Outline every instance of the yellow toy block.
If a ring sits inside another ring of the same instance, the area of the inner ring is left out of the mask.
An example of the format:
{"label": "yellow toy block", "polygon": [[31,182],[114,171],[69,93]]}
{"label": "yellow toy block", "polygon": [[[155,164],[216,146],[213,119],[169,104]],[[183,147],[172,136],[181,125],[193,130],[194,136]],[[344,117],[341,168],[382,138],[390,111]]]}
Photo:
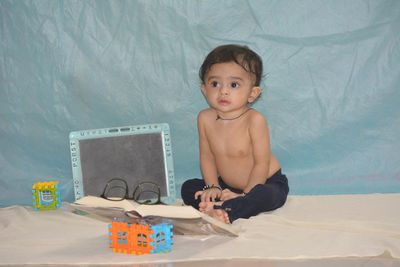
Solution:
{"label": "yellow toy block", "polygon": [[49,181],[47,182],[39,182],[35,183],[32,187],[33,207],[37,210],[53,210],[57,209],[61,207],[61,197],[57,181]]}

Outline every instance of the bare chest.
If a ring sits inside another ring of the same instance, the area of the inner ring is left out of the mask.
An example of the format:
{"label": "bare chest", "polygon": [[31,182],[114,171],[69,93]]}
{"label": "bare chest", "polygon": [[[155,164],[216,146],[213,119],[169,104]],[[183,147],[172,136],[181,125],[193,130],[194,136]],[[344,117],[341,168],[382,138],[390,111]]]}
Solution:
{"label": "bare chest", "polygon": [[246,157],[252,153],[251,139],[248,128],[243,125],[237,125],[234,127],[215,127],[210,130],[207,137],[209,141],[210,147],[212,151],[215,156],[219,156],[236,158],[239,157],[239,158]]}

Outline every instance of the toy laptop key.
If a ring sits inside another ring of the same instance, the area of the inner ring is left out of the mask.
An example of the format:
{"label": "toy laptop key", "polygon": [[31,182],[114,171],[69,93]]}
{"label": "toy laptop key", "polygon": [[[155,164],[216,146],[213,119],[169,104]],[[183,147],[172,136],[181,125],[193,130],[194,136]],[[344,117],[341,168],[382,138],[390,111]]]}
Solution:
{"label": "toy laptop key", "polygon": [[123,185],[128,187],[124,196],[134,199],[133,194],[136,192],[139,185],[149,183],[157,186],[159,195],[157,196],[162,203],[169,204],[175,203],[176,199],[172,150],[169,125],[165,123],[152,124],[109,128],[77,131],[71,132],[69,137],[70,141],[71,158],[75,196],[75,200],[87,195],[96,196],[104,196],[105,192],[109,190],[110,182],[122,181],[121,185],[117,185],[112,188],[122,189]]}

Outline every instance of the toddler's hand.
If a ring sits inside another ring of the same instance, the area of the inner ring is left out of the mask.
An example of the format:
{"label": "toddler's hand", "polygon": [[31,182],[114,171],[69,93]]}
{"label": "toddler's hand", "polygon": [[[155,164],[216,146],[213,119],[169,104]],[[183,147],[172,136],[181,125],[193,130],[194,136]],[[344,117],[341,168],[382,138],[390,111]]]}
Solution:
{"label": "toddler's hand", "polygon": [[236,198],[243,195],[235,193],[228,189],[224,189],[221,194],[221,198],[220,196],[221,201],[225,201]]}
{"label": "toddler's hand", "polygon": [[214,202],[217,200],[215,199],[220,199],[221,195],[221,190],[217,188],[209,188],[209,189],[202,191],[197,191],[195,194],[195,199],[198,199],[198,197],[201,197],[201,202]]}

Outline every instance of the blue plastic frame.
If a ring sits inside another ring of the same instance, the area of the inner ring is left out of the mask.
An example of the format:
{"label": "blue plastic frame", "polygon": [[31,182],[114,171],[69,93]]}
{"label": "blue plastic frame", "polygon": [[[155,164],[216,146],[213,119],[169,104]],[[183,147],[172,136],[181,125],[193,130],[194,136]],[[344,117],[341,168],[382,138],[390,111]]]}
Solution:
{"label": "blue plastic frame", "polygon": [[85,196],[84,190],[81,164],[80,159],[80,153],[79,142],[80,140],[131,135],[151,133],[160,133],[162,136],[163,154],[164,158],[165,174],[167,188],[167,197],[162,197],[161,199],[164,203],[171,204],[176,203],[176,197],[175,182],[174,169],[172,149],[169,124],[165,123],[159,123],[153,124],[128,126],[107,128],[87,130],[75,131],[71,132],[69,136],[70,143],[71,161],[73,177],[73,182],[75,197],[75,201]]}

